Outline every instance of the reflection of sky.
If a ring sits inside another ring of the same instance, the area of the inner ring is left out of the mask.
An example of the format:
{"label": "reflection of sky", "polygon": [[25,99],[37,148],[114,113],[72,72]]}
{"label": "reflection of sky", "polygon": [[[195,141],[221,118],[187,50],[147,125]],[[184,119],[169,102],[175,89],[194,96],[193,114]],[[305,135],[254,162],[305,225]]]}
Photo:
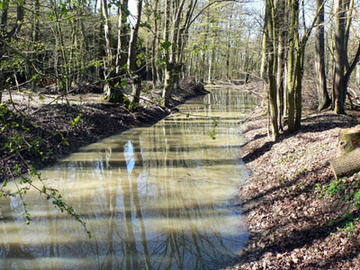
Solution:
{"label": "reflection of sky", "polygon": [[[152,269],[207,269],[215,265],[227,265],[242,248],[247,238],[245,223],[241,218],[234,197],[237,187],[247,173],[239,157],[243,140],[236,130],[237,123],[249,109],[257,105],[256,100],[244,94],[228,90],[216,90],[210,95],[191,100],[179,109],[184,113],[172,115],[152,127],[132,130],[88,146],[60,162],[60,166],[50,168],[42,173],[43,177],[51,181],[51,185],[60,190],[66,200],[83,216],[95,238],[89,240],[74,219],[58,214],[44,199],[39,200],[38,193],[26,196],[33,219],[31,226],[25,226],[21,220],[8,219],[6,223],[0,224],[0,256],[0,269],[9,269],[14,260],[19,262],[17,269],[109,269],[142,269],[148,259]],[[14,216],[21,216],[22,210],[20,201],[15,201],[7,207],[14,209]],[[214,128],[213,119],[219,119],[215,141],[207,133]],[[37,259],[29,260],[26,256],[32,256]],[[186,118],[187,113],[193,114]]]}
{"label": "reflection of sky", "polygon": [[134,156],[133,146],[131,141],[128,141],[124,146],[124,155],[126,162],[128,172],[131,173],[135,165],[135,161]]}

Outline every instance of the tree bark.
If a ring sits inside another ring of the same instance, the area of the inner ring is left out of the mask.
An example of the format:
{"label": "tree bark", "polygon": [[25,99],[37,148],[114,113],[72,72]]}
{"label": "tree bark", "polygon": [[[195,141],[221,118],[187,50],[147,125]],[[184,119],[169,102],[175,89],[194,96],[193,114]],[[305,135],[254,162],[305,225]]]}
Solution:
{"label": "tree bark", "polygon": [[318,111],[322,110],[329,107],[331,103],[327,90],[326,78],[325,63],[325,49],[324,26],[324,8],[323,4],[324,0],[316,0],[317,8],[319,13],[317,21],[316,31],[315,48],[316,49],[315,54],[315,68],[318,75],[317,91],[318,93]]}
{"label": "tree bark", "polygon": [[174,83],[173,80],[173,74],[172,76],[174,65],[173,67],[173,63],[169,62],[165,70],[164,87],[163,96],[162,96],[164,100],[164,104],[166,107],[170,107],[171,95],[171,91]]}
{"label": "tree bark", "polygon": [[277,65],[277,75],[276,79],[277,83],[277,95],[278,117],[278,125],[280,130],[283,130],[282,120],[284,111],[284,69],[285,63],[286,31],[286,15],[285,17],[286,11],[286,5],[285,1],[279,1],[277,7],[279,16],[278,17],[278,42]]}
{"label": "tree bark", "polygon": [[267,37],[268,39],[266,32],[267,27],[267,23],[268,19],[267,20],[268,13],[267,8],[268,10],[268,5],[265,5],[265,13],[263,29],[262,44],[262,50],[261,54],[262,56],[261,60],[260,75],[263,81],[266,82],[267,80],[267,71],[266,73],[267,67],[267,54],[266,56],[267,49],[266,51],[267,45]]}
{"label": "tree bark", "polygon": [[128,9],[128,0],[121,0],[120,2],[120,6],[118,10],[118,40],[117,47],[116,64],[115,62],[116,68],[116,74],[118,75],[122,73],[123,70],[125,72],[124,67],[127,62],[128,56],[128,46],[129,42],[128,33],[128,24],[127,20],[129,12]]}
{"label": "tree bark", "polygon": [[357,148],[360,148],[360,127],[353,127],[355,128],[344,129],[340,131],[339,137],[338,156],[341,156],[346,154],[352,151]]}
{"label": "tree bark", "polygon": [[104,87],[104,91],[105,97],[107,101],[115,103],[119,102],[123,102],[123,95],[119,89],[114,88],[114,82],[111,77],[114,71],[114,61],[112,52],[111,47],[112,49],[112,44],[111,31],[110,20],[108,12],[108,7],[107,0],[102,0],[102,13],[104,20],[104,26],[105,48],[105,54],[106,54],[104,62],[104,78],[105,82]]}
{"label": "tree bark", "polygon": [[270,120],[273,140],[276,141],[279,135],[278,118],[277,94],[276,79],[275,75],[276,67],[276,61],[275,54],[276,50],[275,45],[275,26],[273,5],[272,0],[267,0],[265,5],[268,5],[266,9],[268,11],[267,18],[267,33],[268,37],[267,38],[268,42],[267,44],[268,66],[269,93]]}
{"label": "tree bark", "polygon": [[2,35],[5,36],[6,34],[7,25],[8,17],[8,2],[5,2],[4,0],[3,4],[1,20],[0,30]]}
{"label": "tree bark", "polygon": [[303,71],[305,52],[305,46],[301,46],[299,43],[297,47],[296,58],[296,66],[295,71],[296,87],[295,98],[296,96],[295,105],[295,130],[299,130],[301,128],[302,108],[302,85]]}
{"label": "tree bark", "polygon": [[156,48],[158,29],[158,0],[155,0],[154,7],[154,26],[152,44],[152,58],[151,63],[152,71],[152,75],[153,89],[155,89],[158,78],[156,63],[157,54],[156,52]]}
{"label": "tree bark", "polygon": [[127,62],[128,66],[128,67],[132,72],[136,71],[137,67],[136,60],[137,40],[138,36],[138,32],[141,20],[142,4],[142,0],[137,0],[137,16],[135,24],[132,29],[131,34],[129,45],[128,58]]}
{"label": "tree bark", "polygon": [[360,51],[360,42],[359,42],[356,54],[352,62],[349,66],[347,71],[344,76],[343,83],[344,84],[343,86],[345,90],[345,93],[347,93],[347,88],[350,77],[352,73],[355,69],[358,63],[359,63]]}
{"label": "tree bark", "polygon": [[330,164],[333,170],[334,174],[336,178],[344,176],[349,176],[355,173],[360,171],[360,126],[355,127],[341,130],[339,136],[338,152],[338,156],[330,161]]}
{"label": "tree bark", "polygon": [[345,0],[336,0],[335,30],[335,59],[334,90],[333,88],[334,94],[334,106],[335,104],[334,112],[338,114],[345,114],[345,104],[346,90],[344,87],[344,69],[346,56],[345,39],[345,21],[344,2]]}
{"label": "tree bark", "polygon": [[346,176],[350,176],[356,172],[360,172],[360,148],[356,148],[356,149],[342,156],[336,158],[330,161],[331,166],[335,176],[338,180],[339,177]]}
{"label": "tree bark", "polygon": [[295,89],[296,85],[295,74],[295,46],[296,38],[298,35],[298,19],[299,5],[298,0],[289,0],[290,22],[289,29],[290,27],[289,38],[288,61],[287,65],[288,67],[288,126],[288,130],[291,132],[295,131]]}
{"label": "tree bark", "polygon": [[[165,76],[164,81],[164,86],[162,94],[162,97],[164,101],[164,106],[169,107],[172,88],[171,78],[172,64],[170,61],[169,56],[169,49],[171,48],[165,48],[165,68],[164,72]],[[169,37],[170,11],[170,7],[171,1],[169,0],[165,0],[165,11],[164,32],[164,40],[165,42],[169,42]]]}
{"label": "tree bark", "polygon": [[134,104],[139,104],[141,91],[141,78],[138,73],[137,58],[137,43],[139,27],[140,27],[142,7],[142,0],[137,0],[137,15],[135,24],[132,29],[131,31],[131,35],[129,45],[128,59],[127,63],[129,74],[130,72],[130,77],[132,80],[132,93],[131,100]]}

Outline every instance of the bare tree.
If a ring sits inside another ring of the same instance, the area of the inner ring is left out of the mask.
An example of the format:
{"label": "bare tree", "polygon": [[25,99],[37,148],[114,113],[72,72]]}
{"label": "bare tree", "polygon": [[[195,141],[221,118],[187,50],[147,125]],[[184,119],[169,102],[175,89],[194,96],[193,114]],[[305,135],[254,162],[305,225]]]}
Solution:
{"label": "bare tree", "polygon": [[345,113],[345,107],[344,107],[346,95],[344,85],[344,72],[346,56],[345,57],[346,52],[345,47],[345,22],[346,24],[345,15],[345,0],[336,0],[335,3],[336,7],[335,22],[335,51],[334,55],[335,59],[334,89],[333,88],[334,94],[333,92],[334,100],[334,109],[335,113],[341,114]]}
{"label": "bare tree", "polygon": [[107,100],[111,102],[123,102],[123,95],[120,90],[114,87],[114,81],[113,77],[115,64],[114,61],[114,57],[112,51],[112,46],[111,27],[107,0],[102,0],[102,14],[104,22],[105,49],[104,70],[104,78],[105,82],[104,87],[104,93]]}
{"label": "bare tree", "polygon": [[141,20],[142,4],[142,0],[137,0],[137,15],[135,23],[133,27],[132,27],[130,40],[129,45],[128,61],[127,62],[129,72],[133,82],[132,83],[132,102],[137,103],[139,103],[140,99],[141,87],[141,78],[137,73],[137,69],[140,67],[137,64],[137,45],[138,33]]}
{"label": "bare tree", "polygon": [[317,21],[316,32],[315,47],[316,51],[315,58],[315,68],[318,75],[317,89],[318,95],[318,110],[320,111],[330,106],[331,102],[327,90],[326,76],[325,65],[325,50],[324,27],[324,0],[317,0],[316,5],[319,15]]}

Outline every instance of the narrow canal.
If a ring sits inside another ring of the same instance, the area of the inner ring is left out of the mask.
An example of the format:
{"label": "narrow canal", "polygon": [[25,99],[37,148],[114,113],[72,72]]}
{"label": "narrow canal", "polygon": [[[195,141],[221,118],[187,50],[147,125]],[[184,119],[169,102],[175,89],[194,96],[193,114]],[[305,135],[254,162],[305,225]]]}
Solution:
{"label": "narrow canal", "polygon": [[40,172],[48,185],[58,189],[66,201],[74,207],[84,218],[94,238],[89,239],[79,223],[67,215],[59,212],[35,191],[29,191],[25,198],[33,219],[30,225],[26,225],[21,215],[23,209],[18,198],[0,200],[3,215],[7,215],[0,223],[0,269],[209,269],[227,266],[246,243],[248,236],[244,218],[236,198],[237,188],[247,176],[248,172],[240,159],[243,137],[237,132],[237,123],[259,103],[254,97],[238,91],[224,89],[212,91],[209,95],[192,99],[180,107],[180,113],[174,114],[151,127],[134,129],[85,147],[53,166]]}

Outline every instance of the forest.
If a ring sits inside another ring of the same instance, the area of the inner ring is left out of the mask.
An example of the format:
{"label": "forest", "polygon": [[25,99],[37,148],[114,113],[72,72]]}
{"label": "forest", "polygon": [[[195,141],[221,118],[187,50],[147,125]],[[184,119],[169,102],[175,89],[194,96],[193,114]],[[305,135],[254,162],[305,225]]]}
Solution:
{"label": "forest", "polygon": [[[227,88],[246,93],[261,100],[261,104],[245,117],[237,120],[238,130],[247,140],[239,155],[252,174],[239,188],[238,195],[247,218],[249,242],[234,261],[224,266],[228,269],[342,269],[356,269],[360,268],[359,223],[360,188],[360,132],[359,128],[360,108],[360,47],[359,2],[353,0],[79,0],[1,0],[0,50],[0,224],[6,221],[1,199],[18,198],[24,225],[36,223],[25,197],[30,190],[35,189],[60,212],[64,212],[78,222],[89,238],[93,236],[82,213],[66,200],[59,189],[44,182],[39,170],[53,164],[84,146],[135,127],[151,126],[167,116],[182,113],[191,118],[199,112],[183,112],[176,107],[192,98]],[[208,134],[214,141],[219,135],[218,119],[210,121]],[[0,244],[0,259],[6,256],[6,245]],[[15,179],[21,179],[15,190],[7,187]]]}

